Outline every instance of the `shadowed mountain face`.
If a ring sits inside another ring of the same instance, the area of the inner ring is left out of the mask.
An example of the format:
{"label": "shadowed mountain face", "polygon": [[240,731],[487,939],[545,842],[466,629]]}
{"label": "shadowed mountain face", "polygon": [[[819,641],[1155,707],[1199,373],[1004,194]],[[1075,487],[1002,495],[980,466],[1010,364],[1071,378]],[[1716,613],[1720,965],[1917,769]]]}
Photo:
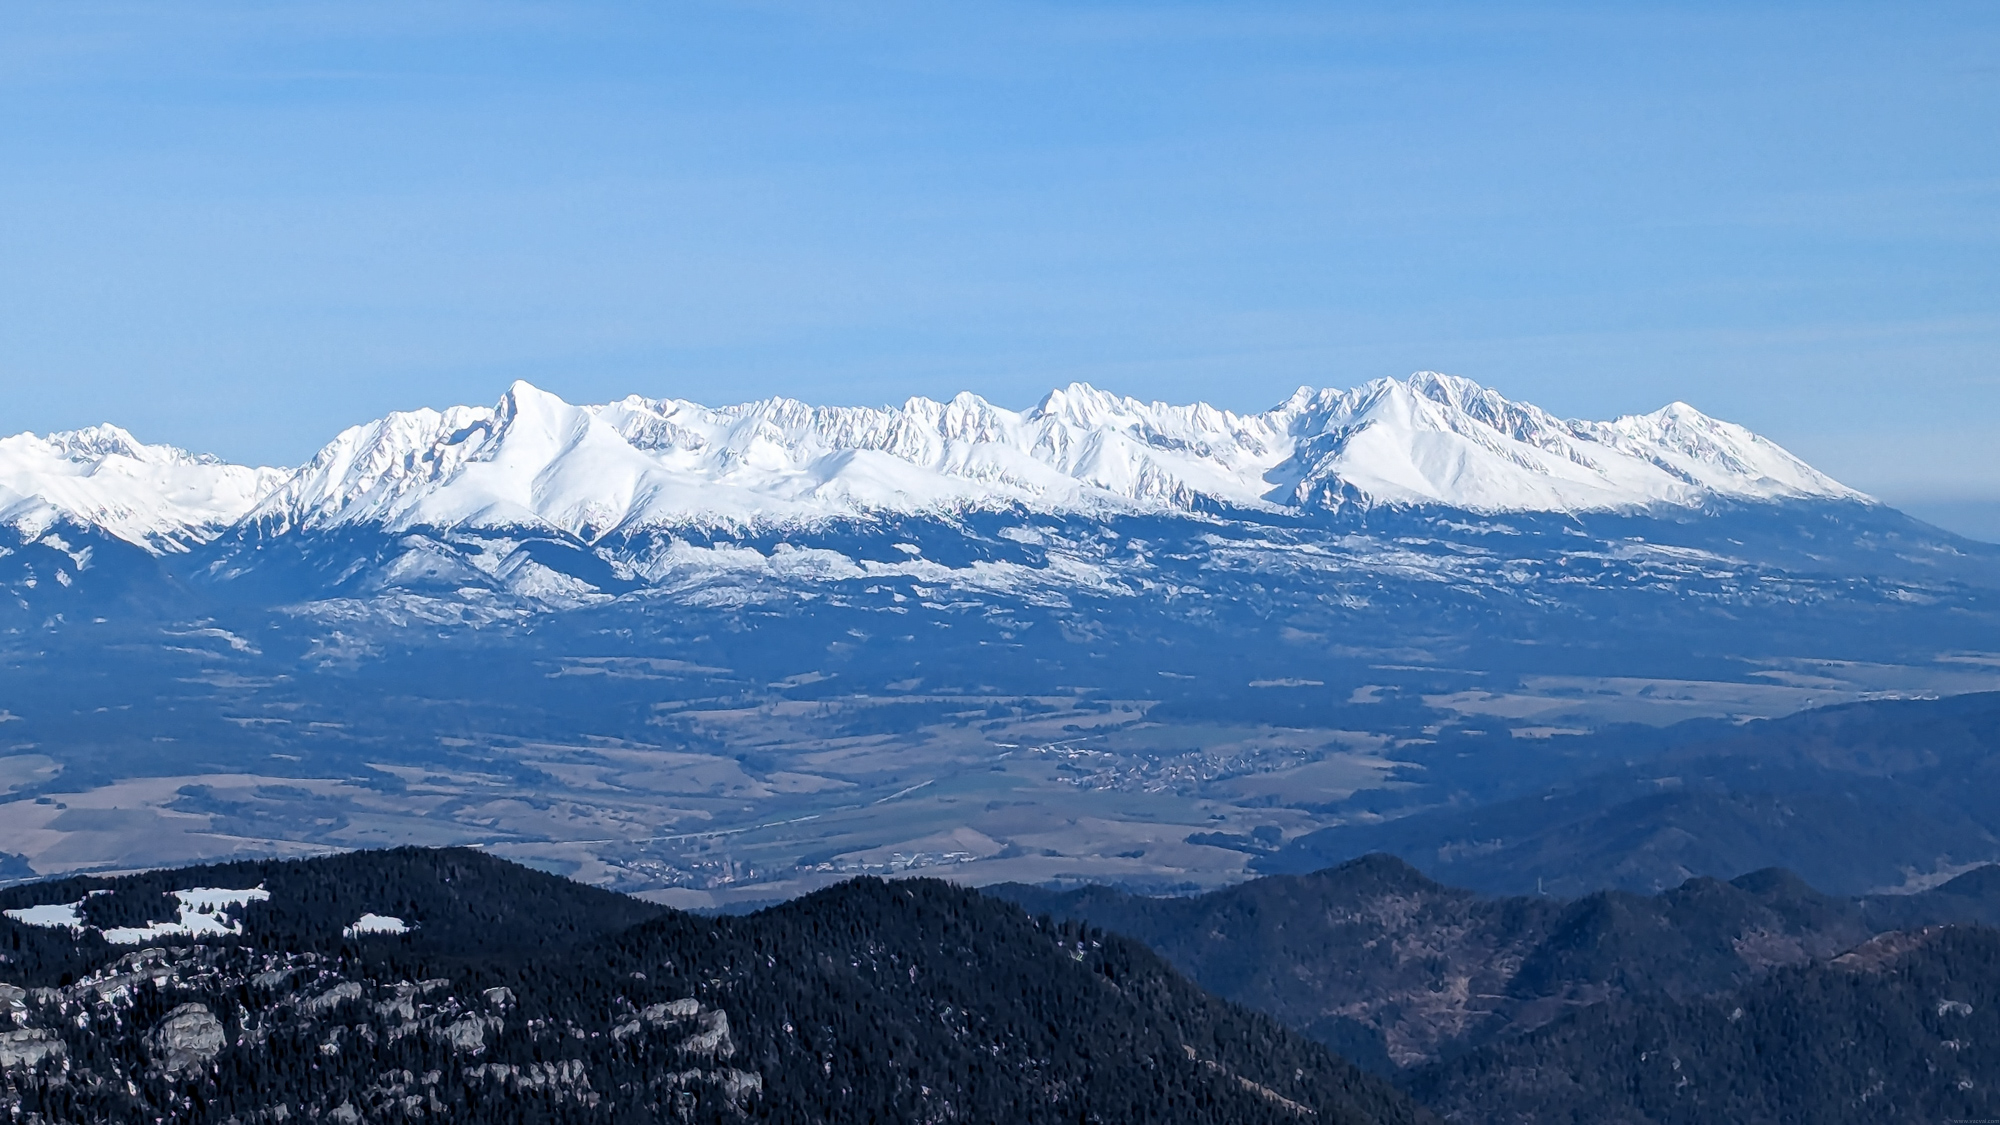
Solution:
{"label": "shadowed mountain face", "polygon": [[1148,898],[1099,887],[1059,893],[1019,886],[989,888],[1035,913],[1082,920],[1144,941],[1203,986],[1305,1031],[1359,1062],[1385,1072],[1454,1056],[1479,1045],[1506,1040],[1593,1004],[1619,998],[1690,999],[1746,985],[1779,967],[1832,957],[1887,931],[1948,922],[2000,923],[2000,867],[1985,868],[1918,895],[1839,898],[1820,894],[1788,872],[1762,871],[1727,882],[1701,878],[1654,897],[1606,891],[1570,901],[1545,897],[1490,898],[1436,883],[1394,857],[1376,855],[1311,875],[1266,877],[1221,892],[1186,898]]}
{"label": "shadowed mountain face", "polygon": [[1048,1121],[1421,1123],[1432,1118],[1404,1097],[1278,1023],[1202,993],[1137,943],[1085,927],[1036,924],[1017,907],[934,881],[855,881],[753,916],[710,919],[669,911],[460,850],[403,850],[294,862],[265,862],[20,886],[0,892],[0,1105],[50,1123],[165,1118],[180,1121],[700,1121],[855,1122],[889,1120]]}
{"label": "shadowed mountain face", "polygon": [[1944,700],[1872,702],[1825,709],[1739,727],[1696,724],[1628,763],[1601,756],[1599,770],[1467,807],[1440,807],[1385,822],[1336,826],[1294,839],[1256,864],[1266,871],[1304,871],[1377,850],[1398,854],[1441,879],[1493,893],[1547,892],[1571,895],[1606,885],[1651,893],[1697,875],[1729,876],[1768,865],[1790,868],[1813,884],[1851,894],[1903,884],[1912,876],[2000,857],[2000,695],[1986,693]]}
{"label": "shadowed mountain face", "polygon": [[2000,1114],[2000,930],[1954,927],[1886,937],[1828,962],[1778,969],[1762,981],[1725,995],[1693,999],[1621,999],[1583,1010],[1515,1039],[1499,1041],[1407,1077],[1407,1086],[1448,1120],[1489,1125],[1525,1125],[1532,1122],[1610,1122],[1625,1125],[1705,1125],[1715,1121],[1866,1123],[1889,1121],[1983,1121]]}

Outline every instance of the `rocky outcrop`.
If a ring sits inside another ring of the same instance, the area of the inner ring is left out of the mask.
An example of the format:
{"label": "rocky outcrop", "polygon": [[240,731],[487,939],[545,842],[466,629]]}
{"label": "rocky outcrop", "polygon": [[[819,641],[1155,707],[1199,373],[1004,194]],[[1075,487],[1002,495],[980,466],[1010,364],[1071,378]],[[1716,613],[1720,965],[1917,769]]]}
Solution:
{"label": "rocky outcrop", "polygon": [[453,1022],[444,1028],[443,1035],[454,1051],[465,1054],[476,1054],[484,1050],[487,1030],[486,1021],[478,1017],[469,1016]]}
{"label": "rocky outcrop", "polygon": [[[624,1016],[608,1025],[519,1018],[520,1000],[509,986],[461,989],[450,979],[379,979],[354,966],[313,954],[278,954],[196,947],[153,947],[122,956],[69,985],[31,989],[0,982],[0,1122],[25,1113],[29,1090],[80,1092],[204,1083],[204,1071],[231,1049],[258,1053],[284,1042],[319,1059],[318,1068],[354,1070],[359,1060],[410,1056],[378,1053],[411,1036],[446,1048],[458,1065],[417,1071],[359,1061],[360,1084],[300,1099],[297,1087],[238,1118],[244,1125],[309,1120],[356,1122],[450,1117],[454,1082],[591,1109],[603,1105],[607,1093],[592,1083],[592,1060],[571,1056],[583,1043],[614,1042],[627,1051],[664,1051],[667,1062],[645,1082],[646,1098],[677,1107],[723,1105],[740,1114],[765,1085],[755,1071],[716,1065],[738,1053],[726,1012],[689,997],[640,1005],[622,1000]],[[170,1006],[149,1025],[136,1014],[163,997]],[[161,1109],[194,1112],[185,1093],[169,1095]]]}
{"label": "rocky outcrop", "polygon": [[226,1029],[209,1008],[199,1003],[186,1003],[172,1010],[156,1028],[149,1039],[152,1056],[160,1068],[170,1074],[201,1066],[217,1055],[227,1043]]}
{"label": "rocky outcrop", "polygon": [[39,1028],[21,1028],[0,1033],[0,1070],[13,1070],[30,1069],[48,1059],[59,1059],[66,1054],[66,1044],[53,1031]]}

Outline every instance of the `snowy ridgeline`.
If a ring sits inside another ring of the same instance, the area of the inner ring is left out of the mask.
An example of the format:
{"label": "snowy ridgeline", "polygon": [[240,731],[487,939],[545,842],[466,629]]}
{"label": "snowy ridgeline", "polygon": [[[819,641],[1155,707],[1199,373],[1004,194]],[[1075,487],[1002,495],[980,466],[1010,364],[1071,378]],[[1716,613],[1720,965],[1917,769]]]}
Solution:
{"label": "snowy ridgeline", "polygon": [[[111,944],[140,945],[175,938],[201,938],[242,935],[241,921],[230,914],[251,902],[266,901],[271,897],[263,887],[247,889],[195,888],[171,892],[178,901],[178,918],[174,921],[154,921],[140,927],[114,927],[100,930],[102,938]],[[85,916],[86,898],[69,903],[40,905],[4,911],[5,916],[21,924],[81,932],[91,927]],[[353,925],[342,930],[345,937],[407,934],[411,928],[397,917],[366,913]]]}
{"label": "snowy ridgeline", "polygon": [[65,518],[157,551],[180,550],[243,523],[267,533],[342,526],[544,528],[586,538],[648,526],[789,524],[880,513],[936,513],[1017,505],[1046,512],[1183,511],[1216,505],[1269,512],[1354,505],[1431,504],[1476,511],[1608,510],[1729,500],[1864,499],[1764,438],[1680,404],[1608,422],[1564,420],[1460,378],[1427,372],[1344,391],[1303,389],[1271,410],[1243,415],[1208,406],[1144,403],[1075,384],[1018,413],[965,393],[945,402],[914,398],[899,408],[816,407],[782,398],[723,408],[635,396],[605,405],[577,406],[518,382],[493,406],[402,412],[343,432],[299,470],[251,469],[136,441],[117,427],[0,439],[0,521],[38,535]]}

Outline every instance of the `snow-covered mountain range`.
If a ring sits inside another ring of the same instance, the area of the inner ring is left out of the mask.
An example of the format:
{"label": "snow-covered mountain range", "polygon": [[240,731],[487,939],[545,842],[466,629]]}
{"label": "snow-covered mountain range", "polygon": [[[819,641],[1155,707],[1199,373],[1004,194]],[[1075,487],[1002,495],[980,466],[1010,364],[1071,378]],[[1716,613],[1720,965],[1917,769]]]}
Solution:
{"label": "snow-covered mountain range", "polygon": [[298,469],[253,469],[138,441],[112,427],[0,443],[0,873],[151,865],[174,858],[440,840],[488,842],[630,886],[714,886],[712,875],[884,870],[894,856],[1021,858],[1008,877],[1147,876],[1174,885],[1239,869],[1262,824],[1290,833],[1381,810],[1376,798],[1429,778],[1417,804],[1565,773],[1537,762],[1598,760],[1547,741],[1600,725],[1762,715],[1885,692],[1943,694],[1993,689],[2000,646],[2000,548],[1951,536],[1841,486],[1759,436],[1681,406],[1608,422],[1565,421],[1459,378],[1423,373],[1345,391],[1302,391],[1263,413],[1147,403],[1072,385],[1019,412],[967,395],[885,409],[823,408],[781,399],[720,408],[641,398],[578,406],[518,383],[493,406],[403,412],[345,431]]}
{"label": "snow-covered mountain range", "polygon": [[525,527],[587,539],[653,527],[789,525],[883,513],[935,514],[1014,507],[1053,512],[1291,511],[1432,505],[1476,512],[1599,511],[1801,499],[1867,500],[1764,438],[1680,404],[1608,422],[1563,420],[1459,377],[1423,372],[1343,391],[1304,389],[1262,414],[1141,402],[1075,383],[1019,413],[964,393],[947,402],[916,398],[897,408],[816,407],[782,397],[723,408],[641,397],[579,407],[519,381],[493,406],[400,412],[342,432],[305,466],[290,471],[232,465],[169,447],[142,445],[116,426],[0,440],[0,520],[34,535],[63,517],[157,552],[178,551],[240,525],[263,535],[358,525],[388,530]]}
{"label": "snow-covered mountain range", "polygon": [[191,543],[206,540],[240,518],[292,477],[291,471],[233,465],[166,445],[145,445],[116,425],[107,424],[40,437],[28,432],[0,439],[0,522],[32,538],[65,520],[101,531],[156,552],[183,550]]}

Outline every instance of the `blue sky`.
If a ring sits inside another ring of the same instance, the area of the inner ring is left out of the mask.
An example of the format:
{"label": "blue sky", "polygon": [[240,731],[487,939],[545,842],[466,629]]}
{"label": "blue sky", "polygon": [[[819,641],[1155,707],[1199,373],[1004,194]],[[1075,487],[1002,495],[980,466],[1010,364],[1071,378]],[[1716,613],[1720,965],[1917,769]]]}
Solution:
{"label": "blue sky", "polygon": [[516,377],[583,401],[636,392],[722,402],[781,393],[824,402],[879,403],[970,389],[1017,408],[1074,379],[1141,396],[1261,409],[1300,384],[1341,385],[1428,367],[1467,375],[1566,415],[1604,417],[1682,400],[1763,431],[1848,482],[1968,530],[2000,528],[2000,4],[1761,5],[446,3],[350,2],[6,5],[0,22],[0,430],[48,430],[111,418],[142,434],[243,460],[293,464],[341,427],[402,407],[491,401]]}

